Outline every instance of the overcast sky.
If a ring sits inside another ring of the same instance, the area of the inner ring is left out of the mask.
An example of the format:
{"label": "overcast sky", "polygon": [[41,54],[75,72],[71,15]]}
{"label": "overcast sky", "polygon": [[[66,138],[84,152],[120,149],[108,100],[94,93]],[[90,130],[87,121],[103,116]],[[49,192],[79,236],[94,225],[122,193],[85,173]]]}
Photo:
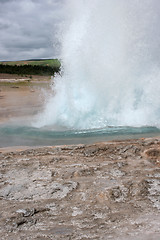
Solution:
{"label": "overcast sky", "polygon": [[0,0],[0,61],[15,60],[31,59],[36,58],[48,58],[57,57],[58,53],[58,44],[56,38],[57,29],[57,25],[62,21],[63,17],[63,0],[4,0]]}

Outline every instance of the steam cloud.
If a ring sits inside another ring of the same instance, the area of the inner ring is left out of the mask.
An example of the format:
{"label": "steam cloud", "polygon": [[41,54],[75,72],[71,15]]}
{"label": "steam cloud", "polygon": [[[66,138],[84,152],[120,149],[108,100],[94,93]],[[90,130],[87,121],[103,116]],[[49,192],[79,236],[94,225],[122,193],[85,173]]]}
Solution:
{"label": "steam cloud", "polygon": [[107,126],[158,126],[160,117],[160,58],[160,33],[159,24],[160,20],[159,9],[159,0],[134,0],[77,0],[67,1],[66,10],[67,14],[65,24],[62,25],[59,32],[60,40],[62,45],[61,56],[64,72],[62,77],[57,76],[53,87],[53,96],[48,97],[46,106],[44,112],[40,114],[39,119],[35,125],[39,127],[46,126],[63,127],[75,129],[82,129],[101,128]]}

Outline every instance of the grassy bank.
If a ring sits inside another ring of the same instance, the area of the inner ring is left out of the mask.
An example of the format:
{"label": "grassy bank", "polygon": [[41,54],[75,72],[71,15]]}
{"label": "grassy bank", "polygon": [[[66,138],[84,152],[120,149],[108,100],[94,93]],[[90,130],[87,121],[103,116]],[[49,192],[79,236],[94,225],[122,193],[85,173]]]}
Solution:
{"label": "grassy bank", "polygon": [[33,65],[44,66],[56,67],[60,67],[60,65],[61,65],[59,60],[57,59],[39,59],[35,60],[30,60],[14,61],[0,61],[0,64],[5,65],[9,65],[14,66],[14,65],[18,66],[29,65],[35,66]]}
{"label": "grassy bank", "polygon": [[57,59],[48,59],[42,60],[41,59],[37,60],[13,61],[4,62],[6,61],[0,62],[0,73],[12,74],[25,75],[33,75],[50,76],[55,74],[55,73],[60,71],[60,67],[61,65],[59,60]]}

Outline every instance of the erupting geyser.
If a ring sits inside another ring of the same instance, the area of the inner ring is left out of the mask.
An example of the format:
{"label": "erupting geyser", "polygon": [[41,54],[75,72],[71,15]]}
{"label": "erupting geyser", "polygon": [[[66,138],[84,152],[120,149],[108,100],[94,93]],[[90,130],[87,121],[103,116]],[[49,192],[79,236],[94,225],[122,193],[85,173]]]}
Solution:
{"label": "erupting geyser", "polygon": [[158,126],[160,117],[160,30],[159,26],[160,22],[160,7],[159,0],[86,0],[70,1],[66,0],[66,15],[68,15],[60,30],[62,34],[60,40],[62,45],[61,54],[62,63],[64,71],[63,76],[57,76],[53,88],[53,96],[49,97],[44,112],[39,115],[39,119],[35,126],[41,127],[49,125],[77,129],[101,128],[107,126]]}

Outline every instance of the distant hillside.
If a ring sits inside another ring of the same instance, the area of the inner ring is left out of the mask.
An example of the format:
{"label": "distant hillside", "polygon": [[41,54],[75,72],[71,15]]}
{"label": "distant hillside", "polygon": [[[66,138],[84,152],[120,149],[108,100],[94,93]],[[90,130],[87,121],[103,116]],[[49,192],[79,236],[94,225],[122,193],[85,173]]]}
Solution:
{"label": "distant hillside", "polygon": [[46,60],[42,59],[31,59],[31,60],[15,61],[0,61],[0,64],[7,65],[19,65],[17,66],[22,65],[39,65],[43,66],[60,67],[60,65],[61,65],[59,60],[57,59],[44,59]]}
{"label": "distant hillside", "polygon": [[55,72],[59,72],[60,71],[60,67],[61,65],[59,60],[57,59],[40,59],[36,60],[32,60],[16,61],[1,61],[0,64],[0,73],[16,74],[21,75],[25,74],[30,75],[54,75]]}

